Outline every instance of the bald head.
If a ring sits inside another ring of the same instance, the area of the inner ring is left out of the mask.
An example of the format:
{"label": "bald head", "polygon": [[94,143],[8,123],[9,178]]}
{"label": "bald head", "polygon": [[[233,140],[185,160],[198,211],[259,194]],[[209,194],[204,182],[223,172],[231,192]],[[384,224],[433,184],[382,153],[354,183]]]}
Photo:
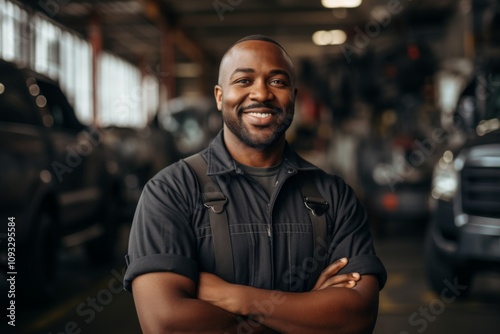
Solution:
{"label": "bald head", "polygon": [[[224,75],[227,75],[225,66],[228,58],[230,58],[233,54],[233,50],[242,48],[243,44],[254,41],[273,44],[282,54],[284,58],[288,64],[290,68],[290,75],[293,82],[294,80],[294,68],[293,63],[291,58],[286,51],[278,42],[271,38],[263,35],[249,35],[237,41],[226,51],[221,59],[219,70],[219,74],[218,83],[221,84],[221,80]],[[257,45],[254,42],[253,45]]]}

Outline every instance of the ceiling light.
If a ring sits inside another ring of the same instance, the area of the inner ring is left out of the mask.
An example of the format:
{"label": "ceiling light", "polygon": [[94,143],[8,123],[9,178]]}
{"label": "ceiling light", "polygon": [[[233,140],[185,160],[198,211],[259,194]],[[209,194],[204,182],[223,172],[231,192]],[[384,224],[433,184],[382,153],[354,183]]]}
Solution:
{"label": "ceiling light", "polygon": [[360,6],[362,2],[362,0],[322,0],[322,5],[327,8],[354,8]]}
{"label": "ceiling light", "polygon": [[337,45],[342,44],[346,41],[347,37],[345,32],[341,30],[331,30],[329,31],[323,30],[314,33],[312,37],[313,42],[317,45],[323,46],[326,45]]}

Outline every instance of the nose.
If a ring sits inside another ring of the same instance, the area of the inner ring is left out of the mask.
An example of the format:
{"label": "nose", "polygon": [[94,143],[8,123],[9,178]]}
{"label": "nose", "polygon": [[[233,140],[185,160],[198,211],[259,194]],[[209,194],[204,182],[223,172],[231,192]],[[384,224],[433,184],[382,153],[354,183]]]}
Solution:
{"label": "nose", "polygon": [[251,99],[256,101],[263,102],[268,101],[273,99],[273,95],[272,91],[268,86],[265,80],[256,80],[252,86],[252,91],[251,89],[250,97]]}

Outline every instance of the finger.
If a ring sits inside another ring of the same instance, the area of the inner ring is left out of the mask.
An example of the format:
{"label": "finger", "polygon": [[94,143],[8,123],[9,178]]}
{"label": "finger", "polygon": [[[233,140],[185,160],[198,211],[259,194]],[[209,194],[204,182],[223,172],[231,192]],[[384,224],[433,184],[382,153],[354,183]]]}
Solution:
{"label": "finger", "polygon": [[338,272],[339,271],[347,265],[348,261],[348,259],[344,257],[336,261],[323,270],[322,274],[326,275],[329,277],[337,274]]}
{"label": "finger", "polygon": [[339,288],[337,287],[351,288],[355,287],[357,283],[356,281],[350,280],[352,281],[347,281],[329,285],[324,285],[318,289],[317,289],[318,291],[329,288]]}
{"label": "finger", "polygon": [[331,288],[336,288],[340,287],[349,288],[354,288],[356,286],[357,282],[355,281],[348,281],[348,282],[336,284],[328,287]]}
{"label": "finger", "polygon": [[314,290],[323,285],[325,281],[338,273],[338,271],[342,269],[348,263],[348,259],[346,258],[341,258],[328,266],[328,267],[323,270],[318,279],[313,289]]}
{"label": "finger", "polygon": [[347,258],[341,258],[328,266],[328,267],[324,269],[318,278],[314,287],[313,286],[313,290],[317,289],[321,286],[329,279],[337,274],[339,270],[341,270],[347,264],[348,260]]}
{"label": "finger", "polygon": [[345,284],[349,283],[347,287],[352,287],[350,286],[353,282],[355,287],[356,282],[360,280],[360,276],[361,277],[359,273],[351,273],[347,274],[334,276],[328,279],[320,286],[319,286],[317,290],[321,290],[322,289],[339,285],[339,286],[343,286],[343,284]]}
{"label": "finger", "polygon": [[324,282],[318,289],[319,290],[338,285],[340,286],[349,282],[353,282],[355,283],[360,280],[360,275],[357,273],[353,273],[351,274],[341,275],[337,277],[332,278]]}

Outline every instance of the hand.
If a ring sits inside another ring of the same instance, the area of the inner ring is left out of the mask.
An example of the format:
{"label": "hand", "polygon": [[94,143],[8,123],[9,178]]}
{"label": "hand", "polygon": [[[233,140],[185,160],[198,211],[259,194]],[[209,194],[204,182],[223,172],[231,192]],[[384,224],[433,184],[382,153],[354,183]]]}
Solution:
{"label": "hand", "polygon": [[337,275],[338,272],[347,265],[348,261],[346,257],[336,261],[323,270],[318,279],[315,285],[312,290],[320,290],[331,287],[341,287],[352,288],[356,286],[356,282],[360,280],[361,277],[359,273],[352,273]]}

